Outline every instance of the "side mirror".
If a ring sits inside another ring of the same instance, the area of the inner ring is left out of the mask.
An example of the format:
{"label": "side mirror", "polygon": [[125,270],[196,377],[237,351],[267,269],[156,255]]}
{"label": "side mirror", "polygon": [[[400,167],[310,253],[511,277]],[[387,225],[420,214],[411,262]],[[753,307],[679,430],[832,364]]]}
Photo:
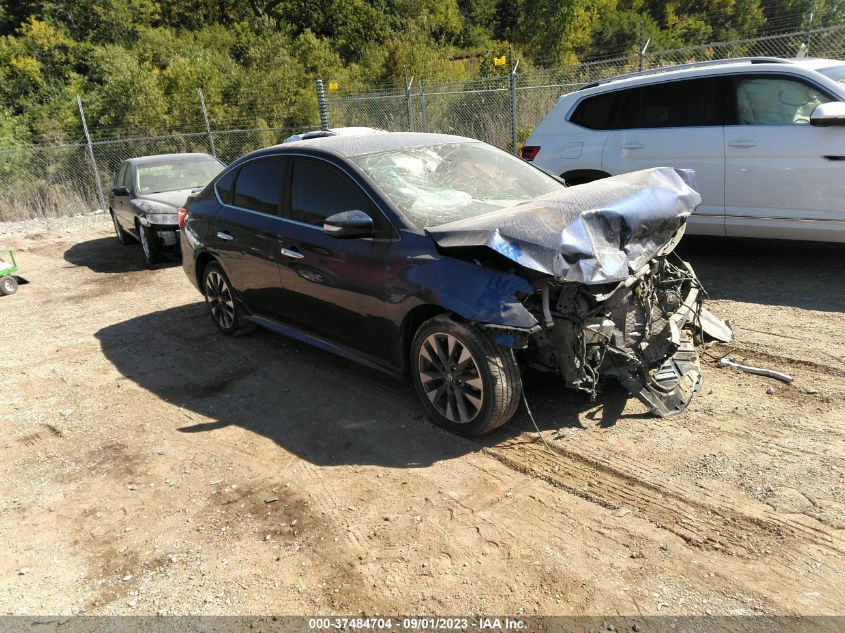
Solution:
{"label": "side mirror", "polygon": [[130,193],[127,187],[123,186],[116,186],[112,188],[112,194],[116,196],[129,196]]}
{"label": "side mirror", "polygon": [[810,121],[811,125],[820,127],[835,126],[845,126],[845,103],[841,102],[830,102],[819,105],[815,108],[810,117]]}
{"label": "side mirror", "polygon": [[373,222],[370,216],[363,212],[358,210],[351,210],[338,213],[325,218],[323,225],[324,231],[333,237],[338,238],[369,237],[373,234]]}

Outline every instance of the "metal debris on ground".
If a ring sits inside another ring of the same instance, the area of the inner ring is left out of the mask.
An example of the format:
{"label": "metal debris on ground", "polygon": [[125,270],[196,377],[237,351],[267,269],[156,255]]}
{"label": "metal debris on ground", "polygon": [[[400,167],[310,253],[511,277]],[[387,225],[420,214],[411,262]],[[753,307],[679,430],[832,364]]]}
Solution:
{"label": "metal debris on ground", "polygon": [[794,379],[791,375],[773,370],[769,369],[750,366],[737,363],[731,359],[722,358],[718,361],[720,365],[748,373],[774,378],[788,384],[792,383]]}

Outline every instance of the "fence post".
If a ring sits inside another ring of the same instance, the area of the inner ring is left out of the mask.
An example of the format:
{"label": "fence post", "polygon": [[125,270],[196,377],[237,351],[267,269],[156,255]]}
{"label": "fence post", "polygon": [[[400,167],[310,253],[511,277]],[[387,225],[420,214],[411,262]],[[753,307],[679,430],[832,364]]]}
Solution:
{"label": "fence post", "polygon": [[645,62],[645,58],[646,52],[650,43],[650,38],[649,38],[643,42],[645,35],[644,25],[644,21],[640,21],[640,30],[638,50],[639,64],[639,70],[642,71],[644,70]]}
{"label": "fence post", "polygon": [[644,41],[643,43],[644,35],[644,22],[642,19],[639,24],[638,50],[639,64],[639,69],[641,72],[644,68]]}
{"label": "fence post", "polygon": [[412,93],[413,75],[409,81],[407,73],[407,67],[405,67],[403,72],[405,87],[407,107],[407,126],[409,132],[413,132],[413,108]]}
{"label": "fence post", "polygon": [[329,124],[328,107],[324,90],[323,82],[320,78],[316,78],[316,91],[317,95],[321,129],[326,130],[329,128]]}
{"label": "fence post", "polygon": [[514,155],[518,155],[517,113],[517,91],[516,76],[519,60],[514,63],[511,59],[512,67],[509,78],[510,106],[510,126],[512,145],[512,151]]}
{"label": "fence post", "polygon": [[209,143],[212,155],[216,158],[217,156],[212,133],[209,122],[209,120],[203,94],[201,88],[198,88],[198,92],[203,115]]}
{"label": "fence post", "polygon": [[422,79],[420,79],[419,82],[420,111],[421,127],[421,131],[426,133],[427,129],[427,123],[425,99],[424,87]]}
{"label": "fence post", "polygon": [[94,152],[85,117],[80,95],[77,93],[76,98],[82,124],[88,152],[95,178],[95,184],[101,211],[105,212],[107,209],[103,193],[101,181]]}
{"label": "fence post", "polygon": [[808,5],[807,10],[805,32],[805,44],[809,52],[811,42],[812,32],[811,32],[813,24],[814,16],[814,0],[808,0]]}
{"label": "fence post", "polygon": [[408,128],[409,133],[414,131],[413,104],[412,92],[413,76],[410,80],[407,84],[406,89],[407,106]]}

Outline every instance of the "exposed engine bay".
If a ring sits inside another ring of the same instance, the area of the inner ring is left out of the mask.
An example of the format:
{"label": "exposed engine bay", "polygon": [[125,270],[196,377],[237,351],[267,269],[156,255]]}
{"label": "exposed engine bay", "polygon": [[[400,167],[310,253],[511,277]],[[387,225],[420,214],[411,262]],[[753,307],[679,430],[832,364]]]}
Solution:
{"label": "exposed engine bay", "polygon": [[731,335],[730,329],[702,307],[702,288],[690,266],[679,259],[662,256],[653,260],[636,274],[609,288],[548,280],[526,301],[526,306],[538,319],[541,327],[526,338],[522,360],[533,368],[559,374],[566,386],[586,392],[595,399],[602,377],[615,377],[658,416],[669,416],[683,411],[701,387],[701,375],[694,343],[706,336],[728,342]]}
{"label": "exposed engine bay", "polygon": [[701,387],[701,375],[695,343],[707,337],[725,342],[732,340],[731,327],[703,308],[704,291],[691,266],[672,252],[684,233],[686,220],[701,200],[689,183],[694,174],[663,168],[631,173],[549,195],[502,211],[434,227],[428,231],[442,249],[485,267],[506,271],[529,281],[533,290],[520,299],[537,324],[530,328],[487,324],[499,343],[515,349],[522,364],[559,375],[565,386],[586,392],[594,398],[604,377],[614,377],[660,417],[681,413]]}

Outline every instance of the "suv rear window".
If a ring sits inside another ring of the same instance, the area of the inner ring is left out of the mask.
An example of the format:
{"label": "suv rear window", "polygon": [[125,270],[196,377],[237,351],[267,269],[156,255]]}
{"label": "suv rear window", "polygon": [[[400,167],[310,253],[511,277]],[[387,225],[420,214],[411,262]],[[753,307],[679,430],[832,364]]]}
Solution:
{"label": "suv rear window", "polygon": [[725,81],[720,78],[702,78],[648,85],[623,91],[625,96],[618,127],[622,129],[717,126],[724,124],[723,105],[725,101],[723,88]]}
{"label": "suv rear window", "polygon": [[614,108],[619,92],[611,92],[589,97],[580,102],[569,119],[571,123],[590,129],[597,130],[606,130],[613,129],[613,122]]}

